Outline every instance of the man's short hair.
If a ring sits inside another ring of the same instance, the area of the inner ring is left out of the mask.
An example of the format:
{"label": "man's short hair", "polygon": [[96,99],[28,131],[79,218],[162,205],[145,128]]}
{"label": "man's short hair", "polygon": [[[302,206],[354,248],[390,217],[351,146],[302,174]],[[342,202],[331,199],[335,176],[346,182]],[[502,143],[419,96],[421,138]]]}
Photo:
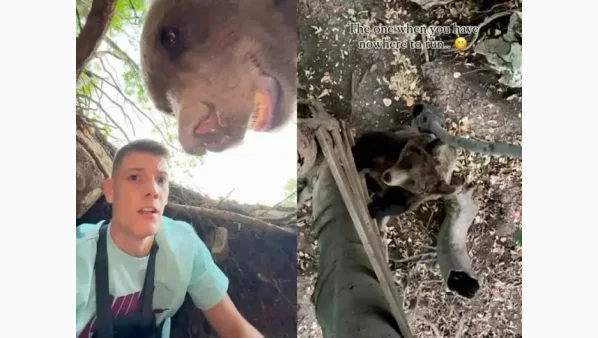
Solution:
{"label": "man's short hair", "polygon": [[116,171],[121,165],[123,161],[126,156],[132,153],[140,152],[144,153],[148,153],[166,158],[168,162],[170,158],[170,154],[167,148],[158,142],[150,139],[139,139],[141,140],[136,140],[129,143],[119,149],[114,156],[112,173],[113,177]]}

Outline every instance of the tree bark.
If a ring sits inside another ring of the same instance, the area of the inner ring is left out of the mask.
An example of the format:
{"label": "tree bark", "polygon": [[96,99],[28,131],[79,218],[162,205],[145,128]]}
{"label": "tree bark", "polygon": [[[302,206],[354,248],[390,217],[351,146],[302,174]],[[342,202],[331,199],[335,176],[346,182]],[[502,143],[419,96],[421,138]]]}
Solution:
{"label": "tree bark", "polygon": [[95,135],[94,129],[84,124],[79,114],[77,117],[76,142],[76,215],[78,219],[89,210],[103,194],[102,185],[105,179],[110,176],[112,168],[112,159],[103,147],[101,143]]}
{"label": "tree bark", "polygon": [[87,64],[92,55],[94,54],[107,31],[115,11],[117,0],[94,0],[85,24],[77,38],[76,57],[76,79],[78,79],[81,73]]}
{"label": "tree bark", "polygon": [[329,167],[323,166],[314,190],[313,201],[314,230],[317,235],[319,251],[318,277],[312,299],[315,305],[317,318],[325,338],[368,337],[403,338],[404,336],[394,318],[369,259],[345,205]]}
{"label": "tree bark", "polygon": [[237,213],[216,209],[170,203],[166,207],[167,211],[175,213],[184,212],[193,213],[199,216],[211,217],[242,224],[246,226],[252,227],[269,231],[279,231],[286,232],[290,234],[295,234],[293,230],[291,229],[281,227],[256,218],[245,216]]}

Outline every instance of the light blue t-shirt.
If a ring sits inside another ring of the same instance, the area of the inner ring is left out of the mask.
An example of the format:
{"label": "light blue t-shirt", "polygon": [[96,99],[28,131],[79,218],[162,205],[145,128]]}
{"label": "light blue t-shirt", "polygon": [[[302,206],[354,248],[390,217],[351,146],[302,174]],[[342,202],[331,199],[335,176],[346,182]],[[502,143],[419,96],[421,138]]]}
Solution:
{"label": "light blue t-shirt", "polygon": [[[153,307],[158,325],[165,320],[162,337],[168,338],[170,333],[170,319],[183,303],[186,293],[189,293],[196,306],[203,310],[208,310],[217,304],[226,296],[229,280],[214,262],[210,252],[198,236],[190,224],[163,216],[156,237],[159,248],[156,256],[155,283]],[[76,331],[79,338],[88,338],[96,329],[96,299],[94,266],[96,254],[96,248],[101,222],[97,224],[82,224],[77,227]],[[142,289],[149,256],[143,257],[133,257],[122,251],[112,240],[109,224],[107,234],[107,249],[109,264],[109,291],[112,298],[112,311],[114,316],[120,316],[134,312],[140,309],[139,297]]]}

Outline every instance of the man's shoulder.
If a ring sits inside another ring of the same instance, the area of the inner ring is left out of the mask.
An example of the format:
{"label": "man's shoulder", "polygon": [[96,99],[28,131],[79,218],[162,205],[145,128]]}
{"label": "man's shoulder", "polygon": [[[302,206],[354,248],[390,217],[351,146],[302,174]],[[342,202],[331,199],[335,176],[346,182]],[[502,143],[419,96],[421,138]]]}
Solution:
{"label": "man's shoulder", "polygon": [[173,219],[162,215],[162,225],[164,234],[168,241],[171,242],[173,241],[179,244],[185,243],[189,245],[194,245],[199,238],[192,225],[184,221],[178,220]]}
{"label": "man's shoulder", "polygon": [[[76,227],[76,248],[77,266],[78,274],[86,275],[88,272],[88,265],[92,263],[95,258],[97,241],[99,236],[99,228],[103,222],[99,222],[97,223],[83,223]],[[86,276],[85,278],[90,278],[90,276]]]}
{"label": "man's shoulder", "polygon": [[180,235],[187,236],[191,234],[195,234],[195,231],[192,225],[184,221],[176,220],[166,216],[162,216],[162,225],[164,228],[165,232]]}
{"label": "man's shoulder", "polygon": [[88,245],[90,243],[96,243],[99,236],[99,229],[103,221],[96,223],[83,223],[76,227],[76,239],[77,247]]}

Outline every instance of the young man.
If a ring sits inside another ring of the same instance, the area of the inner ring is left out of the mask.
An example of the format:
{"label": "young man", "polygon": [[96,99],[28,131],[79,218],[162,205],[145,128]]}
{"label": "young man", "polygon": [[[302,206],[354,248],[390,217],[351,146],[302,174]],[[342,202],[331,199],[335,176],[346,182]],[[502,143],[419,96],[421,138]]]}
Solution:
{"label": "young man", "polygon": [[242,338],[264,338],[261,334],[243,318],[227,294],[228,279],[215,264],[207,248],[197,235],[191,225],[162,216],[169,194],[168,168],[168,150],[158,143],[150,140],[139,140],[126,145],[118,151],[114,159],[112,174],[104,183],[103,188],[107,201],[112,204],[112,217],[109,223],[83,224],[77,228],[76,330],[78,338],[97,337],[155,337],[168,338],[170,333],[170,318],[183,303],[185,295],[189,293],[196,306],[201,309],[219,337]]}

